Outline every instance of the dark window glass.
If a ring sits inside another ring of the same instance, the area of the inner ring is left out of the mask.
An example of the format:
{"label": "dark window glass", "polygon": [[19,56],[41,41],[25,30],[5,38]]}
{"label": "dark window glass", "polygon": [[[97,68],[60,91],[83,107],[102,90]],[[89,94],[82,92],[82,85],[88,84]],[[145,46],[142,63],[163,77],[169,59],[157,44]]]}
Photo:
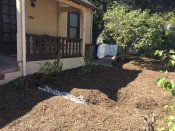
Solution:
{"label": "dark window glass", "polygon": [[70,27],[69,30],[69,37],[72,38],[77,38],[77,28],[74,28]]}
{"label": "dark window glass", "polygon": [[12,42],[16,42],[16,38],[17,40],[16,35],[17,34],[11,34],[11,40]]}
{"label": "dark window glass", "polygon": [[79,34],[80,22],[80,17],[78,12],[69,12],[68,17],[68,37],[71,38],[79,38]]}
{"label": "dark window glass", "polygon": [[10,16],[10,20],[12,24],[16,24],[16,16]]}
{"label": "dark window glass", "polygon": [[17,38],[16,37],[17,29],[16,25],[17,21],[16,16],[16,0],[0,0],[1,6],[0,10],[1,14],[1,18],[0,19],[1,21],[0,32],[1,30],[0,35],[1,35],[0,38],[1,39],[3,44],[9,43],[7,44],[14,43],[12,44],[16,43]]}
{"label": "dark window glass", "polygon": [[16,5],[16,0],[10,0],[10,4],[12,5]]}
{"label": "dark window glass", "polygon": [[9,15],[3,15],[3,23],[9,23],[10,21]]}
{"label": "dark window glass", "polygon": [[9,4],[9,0],[2,0],[2,3],[5,4]]}
{"label": "dark window glass", "polygon": [[77,27],[78,25],[78,15],[73,13],[70,13],[70,26]]}
{"label": "dark window glass", "polygon": [[6,42],[10,42],[10,34],[8,33],[4,33],[3,36],[3,41]]}
{"label": "dark window glass", "polygon": [[12,33],[16,33],[17,32],[16,25],[11,25],[11,31]]}
{"label": "dark window glass", "polygon": [[2,13],[9,14],[10,10],[9,12],[9,7],[6,5],[2,5]]}
{"label": "dark window glass", "polygon": [[12,15],[16,15],[16,7],[10,7],[10,14]]}
{"label": "dark window glass", "polygon": [[3,32],[10,32],[10,25],[8,24],[3,24]]}

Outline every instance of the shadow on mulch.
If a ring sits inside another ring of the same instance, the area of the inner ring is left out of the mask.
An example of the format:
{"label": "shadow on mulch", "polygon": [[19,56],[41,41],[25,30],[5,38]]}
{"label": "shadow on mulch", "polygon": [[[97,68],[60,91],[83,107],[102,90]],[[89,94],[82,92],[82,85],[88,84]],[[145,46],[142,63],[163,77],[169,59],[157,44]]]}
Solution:
{"label": "shadow on mulch", "polygon": [[138,57],[134,59],[133,64],[138,66],[142,68],[146,68],[154,71],[159,71],[163,70],[161,71],[166,71],[166,70],[170,72],[175,72],[175,68],[174,67],[170,67],[166,64],[167,62],[154,59],[148,58],[147,58]]}
{"label": "shadow on mulch", "polygon": [[[94,90],[98,90],[107,95],[109,99],[116,101],[117,101],[117,98],[118,90],[122,88],[127,86],[128,84],[136,79],[138,75],[142,71],[134,70],[130,70],[119,68],[112,68],[100,66],[95,66],[95,67],[94,71],[90,74],[83,74],[82,71],[82,67],[68,70],[62,72],[61,74],[54,77],[49,78],[49,80],[46,84],[50,85],[52,88],[56,88],[61,91],[65,91],[69,92],[73,89],[75,88],[88,90],[89,89]],[[42,92],[35,88],[19,89],[14,88],[15,81],[12,82],[6,85],[0,87],[0,128],[2,128],[13,121],[21,117],[27,113],[27,112],[31,111],[34,106],[44,100],[51,98],[53,95],[46,93]],[[37,75],[30,76],[34,80],[39,82],[41,78],[36,74]]]}
{"label": "shadow on mulch", "polygon": [[100,66],[96,66],[94,71],[90,74],[82,74],[82,68],[78,68],[69,70],[67,70],[61,73],[61,75],[54,78],[50,81],[47,83],[52,87],[56,88],[59,90],[64,91],[71,92],[71,90],[75,88],[79,89],[83,89],[87,90],[89,89],[94,90],[98,90],[107,95],[109,99],[116,101],[117,101],[117,98],[118,90],[122,88],[127,86],[128,84],[136,79],[139,73],[141,73],[141,71],[137,70],[130,70],[119,68],[115,68]]}
{"label": "shadow on mulch", "polygon": [[0,129],[2,128],[14,120],[24,115],[28,112],[38,103],[39,103],[44,100],[48,99],[53,96],[45,93],[33,88],[29,89],[18,89],[14,87],[15,81],[12,82],[6,85],[0,87]]}

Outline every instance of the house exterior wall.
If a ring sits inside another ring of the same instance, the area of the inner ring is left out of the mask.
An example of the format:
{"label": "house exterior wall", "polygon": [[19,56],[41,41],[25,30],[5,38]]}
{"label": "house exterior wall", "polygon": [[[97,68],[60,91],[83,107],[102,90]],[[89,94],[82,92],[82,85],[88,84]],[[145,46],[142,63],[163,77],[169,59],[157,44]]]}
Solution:
{"label": "house exterior wall", "polygon": [[[58,32],[59,30],[58,36],[65,37],[67,37],[67,33],[68,29],[67,30],[68,20],[68,13],[66,12],[61,12],[59,16],[59,21]],[[81,11],[80,12],[80,37],[82,40],[83,36],[82,34],[83,30],[83,15]]]}
{"label": "house exterior wall", "polygon": [[54,0],[37,0],[36,7],[33,8],[31,5],[31,4],[30,0],[26,0],[26,31],[27,33],[36,34],[45,34],[50,35],[57,36],[57,16],[58,18],[57,2]]}
{"label": "house exterior wall", "polygon": [[[57,0],[37,0],[37,4],[35,8],[31,7],[30,4],[30,0],[25,0],[26,12],[26,33],[55,35],[53,36],[59,35],[57,36],[67,37],[67,13],[59,13],[58,10]],[[83,40],[83,44],[90,44],[92,41],[91,37],[92,35],[92,10],[81,5],[75,3],[68,0],[59,0],[59,2],[61,2],[69,6],[76,8],[80,11],[81,15],[80,18],[80,36]],[[22,1],[24,0],[16,0],[17,18],[17,60],[19,64],[20,70],[17,72],[9,73],[5,74],[5,79],[0,81],[0,85],[4,84],[18,77],[22,76],[22,72],[23,66],[22,68],[23,55],[22,30]],[[80,58],[70,58],[62,59],[63,65],[63,70],[74,68],[81,66],[83,61],[83,57],[78,57]],[[43,64],[47,61],[34,61],[32,62],[27,62],[27,74],[32,74],[39,71],[41,65],[39,64]],[[85,51],[85,45],[83,45],[82,49],[84,53]],[[58,14],[60,15],[59,18],[59,23],[58,20]],[[52,62],[54,60],[48,60]]]}
{"label": "house exterior wall", "polygon": [[[45,34],[50,35],[63,37],[67,37],[67,31],[68,13],[66,12],[58,12],[58,4],[56,0],[37,0],[37,3],[35,8],[31,7],[30,2],[30,0],[26,0],[26,31],[27,33],[38,34]],[[86,24],[86,36],[85,43],[87,44],[91,44],[92,42],[92,14],[93,16],[92,10],[86,8],[81,6],[82,9],[86,11],[86,16],[85,16],[87,21]],[[83,36],[83,13],[80,8],[80,37],[82,40]],[[63,4],[60,6],[64,6]],[[33,18],[33,19],[31,18],[32,16]]]}
{"label": "house exterior wall", "polygon": [[87,8],[86,18],[87,22],[86,23],[86,38],[85,42],[87,42],[84,44],[92,44],[92,32],[93,20],[93,16],[92,18],[93,13],[92,10],[88,9]]}
{"label": "house exterior wall", "polygon": [[67,26],[68,22],[67,19],[68,15],[67,12],[61,12],[59,15],[58,29],[58,35],[61,37],[67,37]]}
{"label": "house exterior wall", "polygon": [[[82,66],[83,61],[83,57],[79,57],[77,58],[71,58],[61,59],[61,61],[63,64],[63,70],[74,68],[81,66]],[[38,72],[39,72],[40,68],[41,68],[41,64],[42,65],[46,62],[52,62],[55,60],[46,60],[48,61],[44,60],[46,61],[39,61],[27,62],[27,74],[32,74]]]}

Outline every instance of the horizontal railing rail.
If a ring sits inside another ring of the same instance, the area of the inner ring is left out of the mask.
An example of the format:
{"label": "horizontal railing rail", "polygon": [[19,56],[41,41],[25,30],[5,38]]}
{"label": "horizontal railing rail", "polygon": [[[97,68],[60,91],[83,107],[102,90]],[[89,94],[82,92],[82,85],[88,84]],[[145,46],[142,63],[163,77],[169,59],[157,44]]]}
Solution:
{"label": "horizontal railing rail", "polygon": [[70,38],[53,36],[43,35],[30,34],[26,34],[26,49],[27,47],[26,53],[27,61],[32,61],[45,60],[56,59],[58,55],[62,58],[66,58],[81,57],[82,55],[82,40],[80,39],[74,39]]}

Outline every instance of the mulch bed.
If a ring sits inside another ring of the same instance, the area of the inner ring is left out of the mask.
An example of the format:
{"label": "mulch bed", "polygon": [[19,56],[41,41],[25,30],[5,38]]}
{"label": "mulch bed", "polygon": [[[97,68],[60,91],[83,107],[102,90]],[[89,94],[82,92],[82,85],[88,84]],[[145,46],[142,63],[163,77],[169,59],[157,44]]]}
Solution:
{"label": "mulch bed", "polygon": [[[119,131],[128,130],[135,131],[142,130],[143,124],[143,115],[151,116],[154,112],[157,116],[157,128],[164,124],[164,120],[166,115],[162,107],[167,104],[173,104],[175,100],[170,93],[160,88],[157,88],[154,81],[161,76],[168,75],[169,78],[174,78],[175,73],[172,72],[165,74],[159,72],[163,65],[152,59],[139,58],[130,60],[118,62],[118,68],[99,66],[95,66],[94,71],[90,74],[82,74],[82,67],[64,71],[58,75],[50,77],[45,83],[51,87],[63,91],[67,91],[76,96],[82,95],[88,103],[87,105],[80,105],[72,102],[61,97],[55,96],[39,91],[36,87],[31,85],[27,88],[17,88],[16,80],[6,85],[0,87],[0,128],[3,130],[16,130],[20,131],[27,130],[54,130],[52,131],[72,130],[76,131],[83,130],[87,131],[92,130],[105,130],[103,131],[112,130]],[[36,74],[29,77],[34,81],[41,82],[40,75]],[[143,65],[144,60],[150,66]]]}

